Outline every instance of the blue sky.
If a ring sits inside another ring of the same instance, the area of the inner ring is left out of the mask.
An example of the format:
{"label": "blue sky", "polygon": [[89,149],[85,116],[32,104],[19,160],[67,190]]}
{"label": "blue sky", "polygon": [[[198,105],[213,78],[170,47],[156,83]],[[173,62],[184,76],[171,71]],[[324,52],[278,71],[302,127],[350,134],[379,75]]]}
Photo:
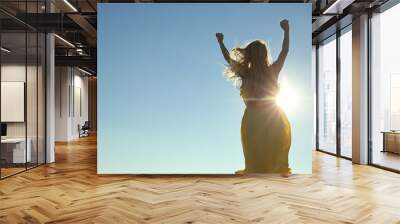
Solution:
{"label": "blue sky", "polygon": [[98,110],[99,116],[98,173],[232,173],[244,167],[244,163],[240,137],[240,125],[244,108],[238,89],[223,77],[224,61],[215,37],[215,32],[224,32],[227,48],[240,46],[254,39],[262,39],[268,42],[274,60],[281,49],[283,34],[279,24],[282,19],[288,19],[290,24],[290,51],[281,74],[296,90],[298,101],[297,106],[287,113],[292,124],[292,146],[290,154],[290,165],[296,173],[311,173],[312,130],[311,53],[311,4],[239,4],[98,4]]}

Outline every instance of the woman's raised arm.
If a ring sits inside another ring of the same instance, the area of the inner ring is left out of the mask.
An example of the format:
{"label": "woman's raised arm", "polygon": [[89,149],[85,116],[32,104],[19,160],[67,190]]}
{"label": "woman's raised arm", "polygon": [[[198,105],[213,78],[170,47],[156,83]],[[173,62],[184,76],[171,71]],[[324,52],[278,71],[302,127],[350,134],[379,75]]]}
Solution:
{"label": "woman's raised arm", "polygon": [[278,75],[281,70],[283,66],[289,50],[289,25],[288,20],[282,20],[280,23],[280,25],[284,32],[284,38],[282,44],[282,48],[280,53],[277,59],[273,64],[272,67],[276,74]]}
{"label": "woman's raised arm", "polygon": [[221,33],[216,33],[216,37],[218,41],[219,45],[225,60],[226,60],[228,64],[231,64],[232,63],[232,59],[231,59],[229,51],[228,51],[223,42],[224,38],[223,34]]}

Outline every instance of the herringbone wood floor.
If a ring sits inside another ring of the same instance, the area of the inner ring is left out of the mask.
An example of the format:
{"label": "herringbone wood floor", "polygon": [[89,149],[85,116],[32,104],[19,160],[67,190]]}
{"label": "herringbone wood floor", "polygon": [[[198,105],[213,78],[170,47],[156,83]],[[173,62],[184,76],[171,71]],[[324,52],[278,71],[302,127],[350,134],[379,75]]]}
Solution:
{"label": "herringbone wood floor", "polygon": [[57,163],[40,167],[7,179],[0,181],[0,223],[179,223],[374,223],[400,223],[400,175],[367,166],[352,165],[351,162],[318,152],[314,153],[314,175],[294,175],[289,178],[282,178],[276,175],[248,176],[126,176],[96,176],[96,137],[90,137],[79,141],[57,145]]}

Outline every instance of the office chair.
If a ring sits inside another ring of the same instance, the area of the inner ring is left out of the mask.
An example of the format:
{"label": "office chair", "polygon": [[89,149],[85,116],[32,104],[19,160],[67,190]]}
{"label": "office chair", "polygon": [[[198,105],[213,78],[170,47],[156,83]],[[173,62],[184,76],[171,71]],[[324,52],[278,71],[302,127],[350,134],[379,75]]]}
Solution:
{"label": "office chair", "polygon": [[79,138],[83,137],[87,137],[89,134],[90,124],[89,126],[89,121],[85,121],[85,122],[80,128],[80,125],[78,125],[79,133]]}

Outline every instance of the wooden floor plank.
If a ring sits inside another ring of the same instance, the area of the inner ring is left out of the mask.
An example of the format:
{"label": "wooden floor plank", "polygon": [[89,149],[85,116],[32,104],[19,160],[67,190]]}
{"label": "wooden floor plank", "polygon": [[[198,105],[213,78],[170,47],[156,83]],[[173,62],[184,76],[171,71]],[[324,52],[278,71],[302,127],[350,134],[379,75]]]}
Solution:
{"label": "wooden floor plank", "polygon": [[180,176],[134,176],[130,175],[100,176],[96,175],[96,137],[93,136],[76,141],[56,145],[56,163],[42,166],[0,181],[0,223],[400,223],[400,175],[368,166],[354,165],[349,161],[318,152],[313,153],[313,175],[294,175],[288,178],[282,178],[276,175],[230,176],[198,176],[194,175]]}

